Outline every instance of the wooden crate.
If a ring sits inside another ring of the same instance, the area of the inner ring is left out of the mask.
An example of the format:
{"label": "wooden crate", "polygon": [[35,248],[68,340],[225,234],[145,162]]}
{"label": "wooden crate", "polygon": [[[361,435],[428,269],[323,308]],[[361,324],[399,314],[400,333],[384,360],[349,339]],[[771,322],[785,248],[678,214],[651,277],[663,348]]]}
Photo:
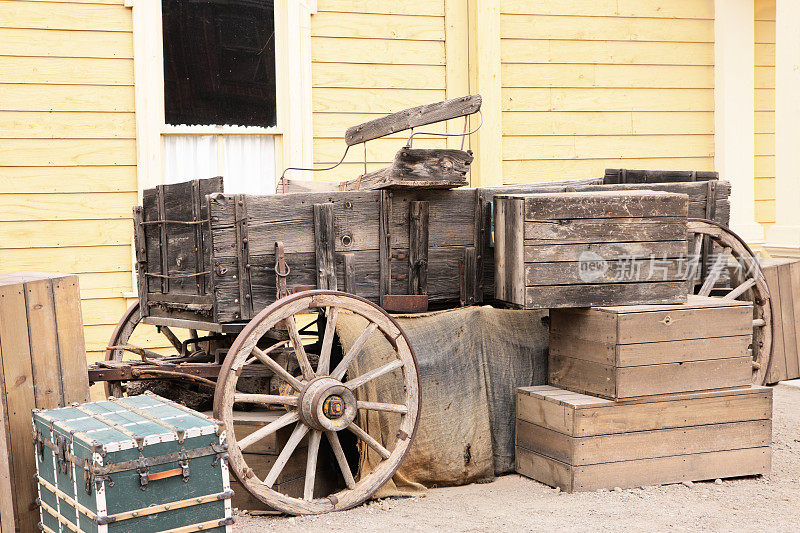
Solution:
{"label": "wooden crate", "polygon": [[687,195],[649,191],[600,191],[544,194],[503,195],[495,197],[495,283],[497,299],[511,305],[528,309],[541,308],[587,307],[594,305],[625,305],[651,303],[672,303],[686,301],[687,257],[686,224],[688,201]]}
{"label": "wooden crate", "polygon": [[772,389],[753,385],[746,388],[662,396],[625,402],[615,402],[547,386],[519,387],[517,394],[516,472],[568,492],[630,487],[761,474],[770,470]]}
{"label": "wooden crate", "polygon": [[551,311],[549,368],[548,384],[611,399],[746,386],[751,382],[752,362],[748,349],[752,341],[752,305],[748,302],[691,295],[685,304],[596,307],[585,309],[560,309]]}
{"label": "wooden crate", "polygon": [[[63,406],[73,402],[86,402],[90,398],[78,279],[75,275],[52,273],[17,273],[0,275],[0,404],[3,409],[4,431],[5,437],[0,442],[0,447],[5,449],[0,458],[7,454],[11,462],[7,468],[13,489],[6,497],[0,498],[0,508],[4,529],[9,508],[13,505],[17,530],[34,531],[39,520],[35,511],[36,486],[33,477],[35,472],[34,451],[31,436],[31,412],[32,408],[49,409]],[[5,469],[0,466],[0,476]]]}
{"label": "wooden crate", "polygon": [[767,378],[767,383],[775,383],[782,380],[793,379],[800,377],[800,260],[794,259],[769,259],[760,259],[760,265],[764,273],[769,289],[772,302],[773,322],[773,354]]}
{"label": "wooden crate", "polygon": [[[249,446],[244,454],[245,461],[259,479],[265,478],[292,432],[293,426],[287,426]],[[273,488],[277,491],[295,498],[302,498],[305,481],[307,437],[302,440],[277,479]],[[323,438],[318,459],[318,467],[315,482],[315,497],[326,496],[336,491],[340,481],[333,458],[328,457],[328,446]],[[257,410],[248,412],[235,412],[234,429],[237,439],[241,439],[279,417],[282,412]],[[272,509],[256,498],[237,479],[231,478],[231,487],[234,492],[232,506],[240,510],[257,511],[268,511]]]}

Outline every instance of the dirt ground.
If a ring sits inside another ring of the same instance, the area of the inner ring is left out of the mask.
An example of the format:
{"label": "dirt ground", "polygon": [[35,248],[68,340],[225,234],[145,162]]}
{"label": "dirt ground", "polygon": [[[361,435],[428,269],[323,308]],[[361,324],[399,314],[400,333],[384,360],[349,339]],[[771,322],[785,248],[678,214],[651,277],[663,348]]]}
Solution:
{"label": "dirt ground", "polygon": [[680,484],[624,490],[566,494],[521,476],[509,475],[498,478],[492,483],[429,490],[425,497],[374,501],[348,511],[313,517],[253,516],[237,514],[235,530],[243,532],[279,531],[283,532],[422,531],[572,531],[796,531],[800,530],[800,380],[791,385],[777,385],[774,390],[773,452],[771,473],[765,476],[696,483],[691,486]]}

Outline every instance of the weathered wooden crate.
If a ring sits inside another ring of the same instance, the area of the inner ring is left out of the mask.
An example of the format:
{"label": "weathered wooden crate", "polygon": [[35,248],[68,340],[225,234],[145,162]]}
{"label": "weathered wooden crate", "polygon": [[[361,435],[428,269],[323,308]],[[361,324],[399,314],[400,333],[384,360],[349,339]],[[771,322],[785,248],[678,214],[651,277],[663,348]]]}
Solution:
{"label": "weathered wooden crate", "polygon": [[215,421],[187,408],[151,394],[142,395],[34,412],[33,423],[36,450],[35,457],[42,527],[44,531],[202,531],[230,532],[233,521],[224,429]]}
{"label": "weathered wooden crate", "polygon": [[749,347],[752,342],[752,305],[748,302],[691,295],[686,304],[595,307],[587,309],[560,309],[551,311],[550,328],[549,383],[555,386],[611,399],[725,388],[748,385],[751,381],[752,363]]}
{"label": "weathered wooden crate", "polygon": [[681,302],[686,300],[687,286],[686,258],[687,254],[686,227],[688,196],[679,194],[647,191],[604,191],[543,194],[505,195],[495,196],[495,283],[497,300],[528,309]]}
{"label": "weathered wooden crate", "polygon": [[794,259],[763,259],[759,261],[768,285],[772,304],[773,340],[773,352],[767,379],[767,383],[775,383],[782,380],[793,379],[800,377],[800,260]]}
{"label": "weathered wooden crate", "polygon": [[14,490],[6,490],[0,498],[0,521],[5,529],[16,518],[16,529],[23,531],[34,531],[38,521],[34,516],[36,492],[33,476],[35,470],[33,445],[30,436],[30,413],[33,408],[49,409],[75,402],[86,402],[89,397],[87,366],[81,313],[78,277],[70,274],[24,272],[0,275],[0,410],[0,419],[4,422],[0,432],[0,463],[6,456],[9,464],[0,466],[0,488],[11,486]]}
{"label": "weathered wooden crate", "polygon": [[517,393],[516,466],[519,473],[568,492],[631,487],[762,474],[769,472],[771,460],[772,389],[753,385],[745,388],[661,396],[625,402],[616,402],[548,386],[521,387]]}
{"label": "weathered wooden crate", "polygon": [[[247,464],[259,479],[265,479],[292,432],[292,427],[285,427],[250,446],[244,456]],[[307,458],[307,437],[305,437],[289,459],[274,485],[273,489],[289,496],[299,498],[303,497]],[[257,410],[247,412],[243,411],[235,412],[234,433],[241,439],[279,417],[282,412]],[[317,469],[315,480],[315,493],[320,494],[333,494],[339,486],[344,487],[343,482],[335,470],[322,465],[334,465],[334,458],[327,458],[328,448],[326,443],[320,450],[323,455],[317,464],[322,467]],[[251,494],[237,479],[231,479],[231,487],[234,492],[232,503],[233,507],[242,510],[266,511],[271,509]]]}

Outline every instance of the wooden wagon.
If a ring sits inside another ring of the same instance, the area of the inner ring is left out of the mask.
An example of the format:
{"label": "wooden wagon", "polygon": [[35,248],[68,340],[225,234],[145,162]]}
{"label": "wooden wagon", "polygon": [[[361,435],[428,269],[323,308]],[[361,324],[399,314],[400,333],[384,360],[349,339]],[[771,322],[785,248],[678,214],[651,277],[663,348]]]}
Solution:
{"label": "wooden wagon", "polygon": [[[371,190],[331,190],[262,196],[224,193],[222,177],[160,186],[144,191],[142,205],[134,208],[135,240],[139,301],[128,310],[111,338],[104,362],[90,368],[90,381],[105,381],[110,395],[130,393],[137,382],[149,379],[214,395],[213,412],[228,428],[230,464],[241,485],[269,507],[293,514],[317,513],[349,508],[367,499],[394,474],[411,445],[419,416],[419,373],[412,347],[390,312],[414,312],[494,301],[493,219],[491,206],[495,195],[520,192],[582,190],[616,190],[643,187],[611,178],[474,189],[448,189],[461,184],[472,155],[468,152],[412,149],[407,145],[390,168],[363,177],[357,186]],[[348,130],[348,145],[363,142],[400,130],[473,113],[481,106],[479,96],[404,111]],[[689,215],[727,223],[729,184],[715,180],[650,184],[645,187],[689,194]],[[396,355],[384,365],[357,375],[348,369],[373,334],[389,343]],[[379,442],[355,422],[358,410],[375,410],[396,414],[394,442]],[[392,380],[405,392],[404,402],[365,401],[357,389],[376,380]],[[345,441],[349,437],[382,458],[372,470],[353,473]],[[338,341],[335,324],[346,316],[359,316],[364,330],[345,351]],[[729,235],[712,222],[695,222],[698,247],[704,238],[715,237],[727,250]],[[298,483],[288,483],[284,472],[294,452],[301,448],[306,459]],[[237,435],[237,412],[263,420],[256,429]],[[274,453],[256,469],[253,450],[272,438]],[[325,459],[339,471],[326,485],[317,474]],[[291,192],[308,186],[282,179],[279,189]],[[749,278],[735,296],[754,291],[760,281]],[[720,276],[712,269],[701,290],[712,288]],[[170,357],[156,349],[159,339],[172,348]],[[333,185],[334,189],[354,189],[348,183]]]}

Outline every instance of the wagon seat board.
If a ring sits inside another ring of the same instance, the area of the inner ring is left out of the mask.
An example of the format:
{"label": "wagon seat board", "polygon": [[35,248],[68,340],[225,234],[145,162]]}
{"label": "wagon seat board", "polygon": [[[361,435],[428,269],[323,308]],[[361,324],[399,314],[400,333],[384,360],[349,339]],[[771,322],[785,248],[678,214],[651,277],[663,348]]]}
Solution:
{"label": "wagon seat board", "polygon": [[36,447],[36,465],[42,525],[45,531],[121,532],[182,530],[229,531],[233,522],[225,434],[216,421],[171,401],[147,393],[143,395],[88,403],[44,411],[34,411],[33,424]]}
{"label": "wagon seat board", "polygon": [[594,305],[627,305],[651,303],[678,303],[686,300],[687,284],[687,229],[688,195],[644,190],[640,191],[599,191],[495,196],[495,276],[497,298],[514,306],[529,308],[587,307]]}

